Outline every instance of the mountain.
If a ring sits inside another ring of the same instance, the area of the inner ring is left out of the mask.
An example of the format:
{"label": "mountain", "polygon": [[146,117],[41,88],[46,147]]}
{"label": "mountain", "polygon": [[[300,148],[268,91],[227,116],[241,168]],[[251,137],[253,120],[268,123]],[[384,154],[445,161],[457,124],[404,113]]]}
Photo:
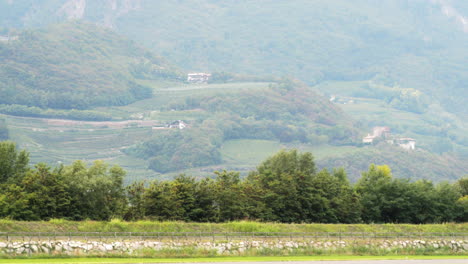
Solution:
{"label": "mountain", "polygon": [[465,46],[468,41],[468,6],[465,1],[449,0],[358,0],[354,1],[340,0],[304,0],[280,1],[270,0],[248,1],[182,0],[155,1],[133,0],[47,0],[43,1],[23,0],[0,0],[0,27],[35,27],[70,19],[85,20],[109,27],[141,43],[188,70],[226,71],[231,72],[268,75],[290,75],[312,84],[333,80],[348,81],[376,79],[388,85],[398,85],[419,90],[436,99],[444,108],[465,118],[468,111],[464,99],[467,93],[468,74],[465,68],[468,52]]}
{"label": "mountain", "polygon": [[31,30],[9,31],[9,37],[0,42],[0,94],[0,104],[14,104],[44,108],[69,109],[86,109],[97,106],[116,105],[123,105],[152,96],[152,89],[136,83],[140,79],[177,80],[179,76],[176,70],[162,59],[107,29],[84,23],[67,23],[52,26],[39,30]]}
{"label": "mountain", "polygon": [[[32,127],[23,120],[6,117],[10,138],[28,144],[36,160],[46,156],[52,162],[86,157],[101,158],[121,162],[131,170],[147,172],[146,168],[164,174],[197,171],[198,175],[218,169],[250,170],[260,161],[281,148],[296,148],[314,152],[321,167],[344,166],[355,180],[370,162],[388,163],[395,168],[395,175],[408,178],[455,179],[468,170],[468,109],[466,105],[468,74],[466,70],[468,34],[467,24],[468,4],[454,0],[333,0],[249,1],[181,0],[154,1],[144,0],[0,0],[0,58],[5,64],[0,66],[0,104],[19,104],[0,106],[1,113],[42,113],[34,116],[100,120],[142,118],[159,124],[160,130],[135,126],[112,130],[113,124],[95,124],[99,129],[82,126],[49,128],[48,120],[35,120],[37,127]],[[362,138],[376,126],[389,126],[394,137],[416,139],[416,152],[407,152],[384,143],[363,147]],[[182,71],[211,71],[220,83],[193,85],[182,83]],[[163,128],[179,119],[189,126],[184,130]],[[179,70],[147,50],[160,55],[184,70]],[[69,108],[88,110],[70,113]],[[53,134],[55,128],[65,134]]]}

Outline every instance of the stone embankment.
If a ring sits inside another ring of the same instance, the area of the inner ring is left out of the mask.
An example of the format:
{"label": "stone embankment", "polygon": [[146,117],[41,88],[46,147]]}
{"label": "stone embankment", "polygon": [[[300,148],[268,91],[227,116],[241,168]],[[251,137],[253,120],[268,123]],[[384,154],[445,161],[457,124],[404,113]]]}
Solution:
{"label": "stone embankment", "polygon": [[331,251],[351,249],[354,247],[361,247],[392,251],[402,249],[410,249],[447,250],[454,253],[463,253],[468,252],[468,240],[380,240],[372,241],[368,240],[336,241],[239,241],[226,242],[190,241],[167,242],[155,241],[84,241],[60,240],[50,241],[44,241],[0,242],[0,253],[6,255],[24,255],[41,254],[60,255],[115,254],[136,254],[145,250],[161,251],[166,250],[181,250],[185,248],[192,248],[200,250],[206,250],[215,252],[219,255],[237,255],[245,253],[252,250],[273,250],[292,251],[302,249],[313,249]]}

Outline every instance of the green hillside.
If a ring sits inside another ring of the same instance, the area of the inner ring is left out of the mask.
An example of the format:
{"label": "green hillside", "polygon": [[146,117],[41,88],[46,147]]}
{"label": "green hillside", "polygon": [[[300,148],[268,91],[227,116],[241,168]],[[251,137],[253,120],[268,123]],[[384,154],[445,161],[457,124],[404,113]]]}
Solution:
{"label": "green hillside", "polygon": [[27,30],[10,32],[14,37],[7,41],[0,42],[0,94],[0,104],[14,104],[44,108],[73,109],[85,109],[96,106],[115,105],[123,105],[152,96],[151,88],[138,84],[136,79],[175,80],[179,77],[177,72],[163,60],[129,41],[108,30],[100,28],[90,24],[70,23],[48,27],[44,30]]}
{"label": "green hillside", "polygon": [[467,158],[468,152],[468,126],[464,119],[447,111],[432,97],[418,89],[384,85],[376,81],[336,82],[323,82],[314,87],[317,91],[325,91],[328,96],[348,114],[360,122],[364,126],[369,128],[368,133],[372,133],[371,128],[375,126],[387,126],[391,128],[391,133],[395,136],[416,138],[417,147],[435,153],[456,153]]}
{"label": "green hillside", "polygon": [[457,179],[466,174],[467,170],[466,159],[449,154],[439,155],[423,150],[419,150],[410,152],[398,147],[391,146],[385,143],[381,143],[375,147],[363,147],[356,151],[337,156],[329,156],[318,161],[318,166],[328,168],[341,167],[345,168],[351,180],[354,181],[358,179],[369,163],[389,165],[394,175],[414,180],[419,179],[425,179],[435,181],[448,180],[452,181]]}
{"label": "green hillside", "polygon": [[[468,77],[466,62],[468,58],[468,27],[459,21],[468,16],[468,5],[460,1],[393,0],[373,1],[366,0],[218,1],[204,0],[132,1],[44,0],[0,0],[0,36],[0,113],[36,117],[102,121],[137,119],[152,120],[160,127],[181,119],[189,126],[184,130],[170,129],[152,130],[148,127],[113,128],[103,125],[98,128],[87,125],[50,128],[46,121],[6,117],[10,137],[32,151],[32,161],[45,160],[49,162],[102,159],[121,164],[137,177],[168,177],[183,173],[206,177],[206,172],[224,168],[247,172],[259,162],[281,148],[295,148],[313,152],[321,167],[344,166],[354,180],[367,168],[367,161],[391,165],[397,177],[442,179],[456,179],[468,171],[468,134],[466,101]],[[386,144],[363,146],[360,141],[375,126],[389,126],[394,137],[410,137],[416,140],[417,151],[408,153]],[[162,59],[112,32],[117,32],[156,52],[187,71],[211,71],[222,83],[193,85],[180,82],[184,75]],[[85,22],[54,25],[70,19]],[[305,83],[286,81],[285,75]],[[236,78],[227,78],[235,73]]]}
{"label": "green hillside", "polygon": [[221,164],[223,160],[220,149],[225,141],[243,139],[272,140],[284,143],[318,144],[325,143],[342,145],[347,144],[353,144],[358,140],[359,130],[353,127],[354,123],[338,108],[313,92],[305,85],[289,81],[284,81],[279,83],[261,86],[257,85],[239,83],[206,85],[202,87],[171,88],[157,90],[155,98],[129,107],[134,107],[139,104],[149,106],[147,115],[152,119],[169,121],[184,120],[188,123],[188,128],[183,130],[163,130],[153,133],[152,138],[125,151],[128,154],[149,160],[149,168],[162,173],[195,167]]}
{"label": "green hillside", "polygon": [[[157,1],[78,1],[67,1],[48,0],[38,3],[31,0],[0,0],[0,25],[6,27],[35,27],[70,19],[80,19],[108,26],[143,44],[188,70],[224,71],[266,75],[289,75],[312,84],[330,80],[348,81],[378,79],[388,84],[418,89],[437,99],[444,107],[463,116],[468,113],[464,101],[467,90],[468,77],[465,65],[467,58],[468,27],[461,21],[468,16],[468,8],[464,1],[387,0],[379,1],[359,0],[353,1],[343,0],[241,1],[179,0]],[[449,14],[442,10],[452,10]]]}

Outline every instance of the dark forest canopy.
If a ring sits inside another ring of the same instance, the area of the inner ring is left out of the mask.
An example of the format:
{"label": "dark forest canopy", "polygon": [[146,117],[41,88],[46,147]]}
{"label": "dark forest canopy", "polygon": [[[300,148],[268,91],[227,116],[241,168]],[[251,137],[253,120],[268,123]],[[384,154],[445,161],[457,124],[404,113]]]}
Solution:
{"label": "dark forest canopy", "polygon": [[238,172],[219,171],[213,177],[200,180],[184,175],[166,181],[136,182],[126,187],[122,184],[126,173],[118,166],[110,167],[99,160],[88,166],[79,160],[70,165],[51,168],[45,164],[37,164],[31,169],[27,152],[18,150],[13,142],[0,142],[0,217],[18,220],[45,220],[55,218],[78,220],[88,219],[97,220],[109,220],[115,218],[130,220],[146,219],[157,220],[176,220],[200,222],[222,222],[245,219],[293,223],[436,223],[468,220],[468,178],[463,178],[453,184],[443,183],[435,185],[431,181],[422,180],[414,182],[393,178],[390,168],[386,165],[378,166],[372,164],[355,185],[351,185],[343,169],[317,171],[312,154],[283,150],[263,162],[245,178],[241,179]]}

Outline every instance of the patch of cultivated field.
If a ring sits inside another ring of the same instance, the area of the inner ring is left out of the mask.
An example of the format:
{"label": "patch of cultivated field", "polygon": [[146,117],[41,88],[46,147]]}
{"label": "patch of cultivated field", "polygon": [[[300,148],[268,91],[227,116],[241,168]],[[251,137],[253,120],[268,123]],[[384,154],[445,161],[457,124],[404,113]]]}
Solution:
{"label": "patch of cultivated field", "polygon": [[199,114],[202,118],[205,114],[199,111],[177,111],[177,109],[171,109],[171,106],[174,101],[180,101],[181,98],[189,98],[199,96],[213,95],[231,93],[237,93],[248,90],[255,90],[270,89],[270,83],[266,82],[229,83],[215,84],[177,84],[162,86],[157,82],[145,81],[140,83],[153,88],[154,97],[139,101],[126,106],[114,107],[102,107],[95,109],[108,113],[117,118],[125,118],[129,116],[141,114],[148,119],[158,120],[163,121],[171,118],[178,119],[191,120],[196,119]]}
{"label": "patch of cultivated field", "polygon": [[149,178],[155,177],[156,173],[146,169],[146,161],[127,156],[122,150],[146,139],[154,133],[149,122],[141,123],[139,121],[123,122],[87,122],[64,120],[43,119],[35,118],[23,118],[6,116],[10,133],[11,140],[17,142],[20,148],[28,149],[32,163],[45,162],[53,166],[61,163],[65,164],[69,164],[76,160],[82,160],[87,162],[91,162],[95,160],[103,160],[110,164],[118,164],[128,171],[129,178],[126,180]]}
{"label": "patch of cultivated field", "polygon": [[270,156],[282,149],[297,149],[302,152],[311,152],[316,160],[329,157],[334,157],[356,152],[358,151],[362,151],[362,148],[347,146],[316,145],[298,144],[283,144],[277,141],[267,140],[230,140],[225,142],[221,148],[223,159],[227,164],[231,164],[242,165],[253,168]]}
{"label": "patch of cultivated field", "polygon": [[[76,160],[83,160],[89,162],[99,159],[112,164],[118,164],[128,171],[127,183],[137,179],[145,179],[171,177],[181,173],[185,173],[197,176],[211,175],[212,171],[224,168],[218,166],[180,171],[163,175],[147,170],[147,161],[123,154],[122,150],[147,139],[154,133],[158,133],[158,130],[152,130],[151,126],[162,126],[176,120],[182,120],[193,122],[207,118],[210,114],[200,109],[179,111],[171,108],[171,100],[201,95],[215,95],[221,93],[236,93],[242,91],[254,89],[256,90],[269,89],[270,83],[262,82],[215,84],[162,84],[145,81],[144,85],[152,87],[155,94],[152,98],[136,102],[126,106],[117,107],[99,108],[95,110],[111,114],[118,121],[94,122],[38,118],[29,118],[6,116],[11,135],[11,139],[30,152],[32,162],[46,162],[53,166],[61,163],[68,164]],[[247,168],[252,168],[259,162],[279,149],[274,142],[264,142],[267,146],[261,146],[261,151],[255,151],[252,147],[244,160],[250,161]],[[237,151],[242,151],[240,147],[228,147],[226,158],[226,168],[234,170],[245,162],[239,162],[229,156],[239,157],[245,154]],[[144,120],[126,120],[133,118],[144,118]]]}

